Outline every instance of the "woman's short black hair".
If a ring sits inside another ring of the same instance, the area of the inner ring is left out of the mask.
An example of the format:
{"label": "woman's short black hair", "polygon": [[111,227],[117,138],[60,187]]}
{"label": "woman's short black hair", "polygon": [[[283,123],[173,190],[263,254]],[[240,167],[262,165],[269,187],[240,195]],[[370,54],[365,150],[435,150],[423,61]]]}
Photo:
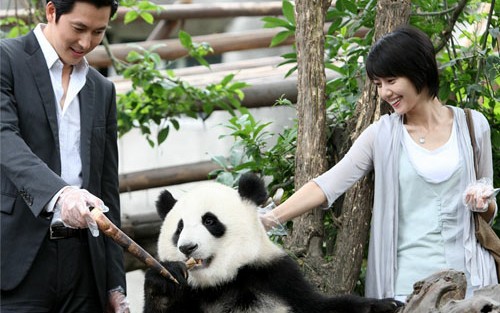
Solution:
{"label": "woman's short black hair", "polygon": [[366,71],[370,80],[387,77],[406,77],[411,81],[419,94],[427,86],[430,97],[437,97],[439,89],[439,83],[438,70],[435,55],[435,50],[431,41],[427,35],[422,31],[409,25],[404,25],[380,38],[371,48],[366,61]]}
{"label": "woman's short black hair", "polygon": [[83,2],[91,4],[98,8],[105,7],[111,7],[111,11],[110,18],[114,15],[117,10],[118,6],[118,0],[47,0],[47,3],[51,2],[54,4],[56,12],[56,24],[62,15],[66,14],[71,12],[76,2]]}

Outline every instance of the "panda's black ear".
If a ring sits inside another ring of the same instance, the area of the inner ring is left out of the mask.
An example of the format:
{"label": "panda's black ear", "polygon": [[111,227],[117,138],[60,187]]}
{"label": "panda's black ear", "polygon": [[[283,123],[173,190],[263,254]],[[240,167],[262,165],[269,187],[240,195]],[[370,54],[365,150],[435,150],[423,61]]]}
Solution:
{"label": "panda's black ear", "polygon": [[265,185],[264,181],[256,175],[252,173],[246,173],[241,176],[239,180],[238,191],[241,197],[245,199],[249,200],[253,202],[257,205],[261,205],[265,203],[268,197],[268,194]]}
{"label": "panda's black ear", "polygon": [[157,200],[156,203],[156,208],[157,212],[161,218],[163,220],[169,211],[170,211],[177,201],[168,190],[164,190],[160,195]]}

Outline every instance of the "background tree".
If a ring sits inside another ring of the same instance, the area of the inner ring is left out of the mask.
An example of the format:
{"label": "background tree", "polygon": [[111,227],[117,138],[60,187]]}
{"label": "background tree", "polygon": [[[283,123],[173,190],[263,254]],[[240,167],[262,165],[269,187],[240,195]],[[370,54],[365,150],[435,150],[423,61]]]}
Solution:
{"label": "background tree", "polygon": [[[324,67],[324,28],[326,13],[331,1],[323,0],[317,1],[299,0],[296,3],[296,38],[298,73],[298,92],[297,109],[298,121],[297,142],[295,162],[295,189],[299,188],[312,178],[326,170],[328,165],[326,158],[326,116],[325,93],[326,81]],[[323,222],[324,211],[319,208],[297,218],[293,229],[286,243],[286,247],[292,251],[298,257],[303,257],[307,259],[306,263],[314,268],[324,263],[322,250]]]}

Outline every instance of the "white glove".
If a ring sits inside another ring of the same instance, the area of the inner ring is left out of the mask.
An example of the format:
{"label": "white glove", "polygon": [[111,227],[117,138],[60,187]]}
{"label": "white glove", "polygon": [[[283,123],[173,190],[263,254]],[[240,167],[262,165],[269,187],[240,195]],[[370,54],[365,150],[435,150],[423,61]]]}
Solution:
{"label": "white glove", "polygon": [[96,237],[100,234],[96,223],[92,217],[89,208],[92,207],[96,207],[100,208],[105,212],[110,210],[104,205],[103,201],[93,195],[84,189],[79,189],[71,187],[64,190],[59,197],[56,204],[60,211],[60,216],[63,223],[66,227],[75,228],[89,228],[93,236]]}
{"label": "white glove", "polygon": [[106,309],[106,313],[128,313],[130,312],[129,307],[129,302],[125,294],[124,293],[117,290],[113,290],[109,292],[108,300],[108,304]]}
{"label": "white glove", "polygon": [[265,207],[259,207],[258,210],[260,220],[268,234],[269,235],[276,235],[283,236],[287,235],[287,229],[279,220],[274,214],[273,210],[276,206],[274,202],[272,202]]}
{"label": "white glove", "polygon": [[482,178],[475,182],[476,183],[471,183],[466,189],[463,195],[463,202],[471,211],[476,212],[484,212],[488,210],[489,203],[493,200],[496,193],[492,183],[491,179],[487,178]]}

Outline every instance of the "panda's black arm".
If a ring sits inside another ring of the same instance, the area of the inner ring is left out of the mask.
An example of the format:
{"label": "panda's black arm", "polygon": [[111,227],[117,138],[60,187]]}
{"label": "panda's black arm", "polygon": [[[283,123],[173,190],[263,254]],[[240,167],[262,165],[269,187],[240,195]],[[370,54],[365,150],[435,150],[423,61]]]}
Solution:
{"label": "panda's black arm", "polygon": [[161,262],[164,267],[175,277],[179,284],[176,284],[159,274],[156,270],[150,269],[146,271],[144,285],[144,313],[196,313],[201,312],[191,289],[187,283],[185,274],[187,269],[184,263],[180,262]]}
{"label": "panda's black arm", "polygon": [[251,274],[254,283],[265,287],[268,293],[274,295],[286,303],[292,308],[294,313],[350,313],[354,312],[359,313],[369,313],[373,312],[386,313],[394,313],[397,306],[392,299],[382,300],[362,298],[362,297],[351,295],[327,297],[316,290],[305,278],[296,261],[288,256],[283,257],[264,267],[257,271],[257,275],[254,269]]}
{"label": "panda's black arm", "polygon": [[239,285],[248,287],[249,289],[259,291],[276,298],[288,306],[292,308],[294,313],[314,313],[318,312],[327,313],[322,311],[319,303],[323,301],[323,297],[313,289],[313,288],[305,279],[296,262],[290,256],[285,255],[263,265],[252,265],[240,270],[238,277]]}

